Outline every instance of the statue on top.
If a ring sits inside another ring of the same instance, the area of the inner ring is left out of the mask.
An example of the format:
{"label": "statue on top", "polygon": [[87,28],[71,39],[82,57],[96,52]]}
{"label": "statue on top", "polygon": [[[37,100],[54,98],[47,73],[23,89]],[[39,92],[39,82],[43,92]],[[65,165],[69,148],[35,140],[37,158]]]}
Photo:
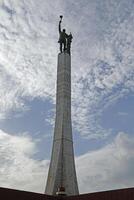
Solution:
{"label": "statue on top", "polygon": [[70,51],[72,39],[73,38],[71,32],[69,35],[67,34],[65,29],[64,28],[61,32],[61,24],[63,16],[60,16],[59,27],[59,39],[58,43],[60,43],[60,50],[61,54],[63,52],[68,52],[66,53],[70,54]]}

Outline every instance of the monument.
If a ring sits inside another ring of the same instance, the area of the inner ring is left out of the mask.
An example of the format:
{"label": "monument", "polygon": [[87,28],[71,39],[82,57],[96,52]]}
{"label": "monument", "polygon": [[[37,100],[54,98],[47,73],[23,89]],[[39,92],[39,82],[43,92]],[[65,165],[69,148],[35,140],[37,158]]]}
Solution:
{"label": "monument", "polygon": [[72,39],[72,34],[67,34],[65,29],[61,30],[62,15],[60,16],[59,27],[59,36],[60,52],[58,55],[57,77],[57,81],[56,104],[56,113],[54,133],[52,153],[46,186],[45,193],[49,195],[79,195],[76,175],[74,157],[73,142],[72,133],[71,110],[71,56],[70,51]]}
{"label": "monument", "polygon": [[[92,193],[83,194],[79,195],[76,174],[75,170],[74,157],[72,136],[71,113],[71,60],[70,51],[71,47],[72,35],[67,35],[65,31],[61,31],[61,27],[62,15],[59,24],[59,30],[60,36],[59,40],[60,46],[60,52],[58,56],[57,82],[56,113],[53,146],[51,160],[50,165],[46,187],[46,194],[42,194],[31,192],[0,187],[0,199],[5,200],[39,200],[99,200],[134,200],[134,188],[127,188],[115,190],[104,191]],[[62,32],[64,32],[62,36],[61,35]]]}

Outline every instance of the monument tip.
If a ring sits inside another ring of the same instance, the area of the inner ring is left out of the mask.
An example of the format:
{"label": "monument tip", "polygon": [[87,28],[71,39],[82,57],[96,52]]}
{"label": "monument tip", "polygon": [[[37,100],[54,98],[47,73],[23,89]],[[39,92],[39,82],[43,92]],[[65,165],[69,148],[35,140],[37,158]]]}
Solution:
{"label": "monument tip", "polygon": [[61,30],[61,24],[63,16],[61,15],[60,14],[59,29],[59,38],[58,42],[60,45],[60,51],[61,53],[67,51],[67,52],[70,56],[70,52],[72,40],[73,38],[71,33],[69,34],[66,33],[65,29]]}

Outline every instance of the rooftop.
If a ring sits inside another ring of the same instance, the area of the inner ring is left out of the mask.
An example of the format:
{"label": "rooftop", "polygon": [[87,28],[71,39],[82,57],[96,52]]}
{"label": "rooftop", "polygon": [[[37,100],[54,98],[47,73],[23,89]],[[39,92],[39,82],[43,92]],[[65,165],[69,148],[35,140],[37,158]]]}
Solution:
{"label": "rooftop", "polygon": [[82,194],[77,196],[51,196],[43,194],[36,193],[23,191],[16,190],[12,189],[4,188],[0,188],[0,199],[5,200],[55,200],[57,199],[62,200],[60,199],[69,200],[134,200],[134,188],[128,188],[115,190],[99,192],[86,194]]}

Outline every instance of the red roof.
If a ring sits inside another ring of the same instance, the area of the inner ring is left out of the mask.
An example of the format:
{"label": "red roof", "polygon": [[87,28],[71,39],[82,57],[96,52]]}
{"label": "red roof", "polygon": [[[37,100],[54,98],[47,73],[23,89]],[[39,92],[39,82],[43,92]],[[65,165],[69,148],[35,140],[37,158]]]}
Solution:
{"label": "red roof", "polygon": [[16,190],[4,188],[0,188],[0,200],[58,200],[56,199],[61,200],[61,199],[68,200],[134,200],[134,188],[119,189],[117,190],[108,191],[92,193],[79,195],[77,196],[51,196],[43,194],[36,193],[23,191]]}

